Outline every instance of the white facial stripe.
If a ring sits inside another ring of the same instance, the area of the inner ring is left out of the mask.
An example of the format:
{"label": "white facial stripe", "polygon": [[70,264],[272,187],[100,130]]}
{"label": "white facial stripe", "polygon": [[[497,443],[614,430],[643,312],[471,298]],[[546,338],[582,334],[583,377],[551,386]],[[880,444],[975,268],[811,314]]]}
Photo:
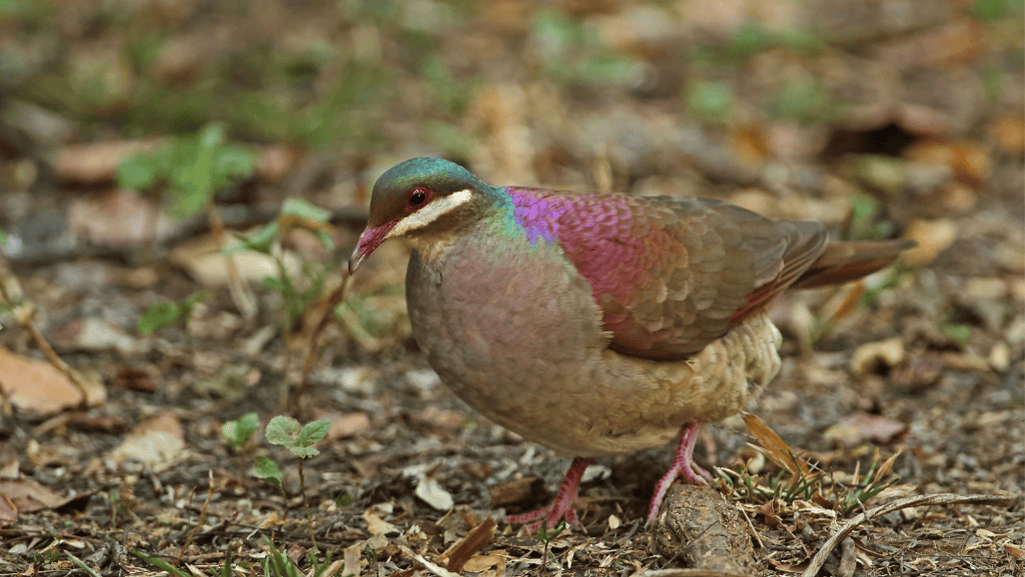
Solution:
{"label": "white facial stripe", "polygon": [[411,231],[423,228],[446,214],[469,202],[472,195],[470,190],[462,190],[434,200],[422,209],[409,215],[401,220],[387,233],[386,238],[401,236]]}

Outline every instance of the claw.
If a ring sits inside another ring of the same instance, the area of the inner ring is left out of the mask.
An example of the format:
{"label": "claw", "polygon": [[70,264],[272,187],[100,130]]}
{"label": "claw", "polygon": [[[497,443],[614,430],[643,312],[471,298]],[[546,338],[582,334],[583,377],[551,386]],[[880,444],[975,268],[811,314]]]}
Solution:
{"label": "claw", "polygon": [[700,423],[688,423],[684,427],[674,460],[671,466],[664,476],[659,480],[655,487],[647,518],[646,525],[650,527],[654,523],[665,495],[676,478],[681,476],[691,483],[701,485],[706,484],[714,478],[710,473],[694,463],[692,455],[700,427]]}
{"label": "claw", "polygon": [[583,505],[578,496],[578,487],[584,472],[591,460],[582,458],[575,458],[561,484],[555,499],[550,505],[538,510],[518,515],[507,516],[504,520],[509,523],[529,523],[526,527],[529,533],[534,533],[543,525],[549,528],[553,528],[557,526],[560,520],[565,519],[571,526],[580,527],[575,510]]}

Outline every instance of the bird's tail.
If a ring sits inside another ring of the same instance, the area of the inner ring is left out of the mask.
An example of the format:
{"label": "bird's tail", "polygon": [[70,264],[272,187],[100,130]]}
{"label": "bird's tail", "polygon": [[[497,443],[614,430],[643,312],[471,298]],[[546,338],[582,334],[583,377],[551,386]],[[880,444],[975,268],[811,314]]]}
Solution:
{"label": "bird's tail", "polygon": [[861,278],[879,270],[895,261],[902,251],[915,247],[917,243],[912,240],[886,240],[882,241],[834,241],[829,243],[824,251],[790,288],[811,288],[844,283]]}

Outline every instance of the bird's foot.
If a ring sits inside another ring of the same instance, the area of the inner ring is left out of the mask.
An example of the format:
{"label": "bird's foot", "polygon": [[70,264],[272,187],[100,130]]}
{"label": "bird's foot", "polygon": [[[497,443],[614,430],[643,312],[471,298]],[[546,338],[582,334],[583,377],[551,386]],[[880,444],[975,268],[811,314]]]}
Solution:
{"label": "bird's foot", "polygon": [[707,484],[713,479],[712,475],[693,461],[692,455],[700,425],[696,423],[690,423],[684,426],[675,457],[671,466],[664,476],[657,482],[649,509],[646,523],[649,527],[654,523],[665,495],[676,478],[681,477],[694,484],[701,485]]}
{"label": "bird's foot", "polygon": [[518,515],[506,516],[504,520],[509,523],[526,523],[527,532],[534,533],[544,525],[550,529],[554,528],[558,525],[559,521],[564,519],[570,526],[579,527],[579,522],[576,515],[575,508],[583,506],[578,496],[578,486],[590,460],[581,458],[575,458],[561,484],[555,500],[548,506],[538,510]]}
{"label": "bird's foot", "polygon": [[564,519],[570,526],[579,527],[579,522],[574,509],[581,505],[579,499],[575,499],[571,502],[559,501],[558,499],[550,505],[541,509],[520,515],[505,516],[505,522],[517,524],[525,522],[527,531],[532,534],[537,532],[543,526],[549,529],[553,529],[558,525],[559,521]]}

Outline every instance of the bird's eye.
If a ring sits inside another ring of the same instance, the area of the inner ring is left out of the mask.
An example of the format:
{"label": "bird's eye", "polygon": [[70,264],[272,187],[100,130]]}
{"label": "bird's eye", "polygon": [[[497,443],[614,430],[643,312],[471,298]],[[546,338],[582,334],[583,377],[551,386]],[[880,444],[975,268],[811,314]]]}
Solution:
{"label": "bird's eye", "polygon": [[408,205],[410,208],[417,209],[423,206],[428,200],[430,196],[430,191],[423,187],[415,187],[409,194],[408,201]]}

